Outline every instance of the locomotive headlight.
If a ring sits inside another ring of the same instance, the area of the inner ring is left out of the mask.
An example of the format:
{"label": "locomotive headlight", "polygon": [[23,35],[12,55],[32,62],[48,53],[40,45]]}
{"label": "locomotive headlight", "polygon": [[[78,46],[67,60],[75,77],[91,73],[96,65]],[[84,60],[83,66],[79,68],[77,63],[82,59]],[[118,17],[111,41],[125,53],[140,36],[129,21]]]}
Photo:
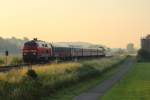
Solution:
{"label": "locomotive headlight", "polygon": [[26,53],[23,53],[23,55],[26,55]]}
{"label": "locomotive headlight", "polygon": [[36,55],[35,51],[33,54],[34,55]]}

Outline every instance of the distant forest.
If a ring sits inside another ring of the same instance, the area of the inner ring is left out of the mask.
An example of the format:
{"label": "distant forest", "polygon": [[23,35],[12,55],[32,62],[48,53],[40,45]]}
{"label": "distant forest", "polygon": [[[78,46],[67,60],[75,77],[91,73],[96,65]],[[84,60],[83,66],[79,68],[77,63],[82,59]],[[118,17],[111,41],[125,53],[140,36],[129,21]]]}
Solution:
{"label": "distant forest", "polygon": [[24,37],[24,39],[19,39],[14,37],[10,38],[3,39],[5,38],[0,37],[0,55],[3,55],[7,49],[9,52],[9,54],[20,54],[21,53],[21,49],[22,49],[24,43],[29,40],[28,38]]}

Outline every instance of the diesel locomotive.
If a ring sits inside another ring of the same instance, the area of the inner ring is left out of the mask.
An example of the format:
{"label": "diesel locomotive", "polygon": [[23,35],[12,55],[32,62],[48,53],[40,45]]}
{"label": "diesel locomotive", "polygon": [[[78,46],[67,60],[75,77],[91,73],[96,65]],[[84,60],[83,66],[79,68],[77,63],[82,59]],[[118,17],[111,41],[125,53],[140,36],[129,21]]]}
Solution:
{"label": "diesel locomotive", "polygon": [[69,47],[57,46],[47,42],[35,39],[32,40],[27,42],[26,42],[23,47],[23,51],[22,53],[24,62],[32,62],[45,61],[49,61],[53,59],[65,59],[63,60],[68,59],[78,58],[93,57],[104,57],[105,55],[105,49],[103,47],[95,48],[85,48],[73,47]]}

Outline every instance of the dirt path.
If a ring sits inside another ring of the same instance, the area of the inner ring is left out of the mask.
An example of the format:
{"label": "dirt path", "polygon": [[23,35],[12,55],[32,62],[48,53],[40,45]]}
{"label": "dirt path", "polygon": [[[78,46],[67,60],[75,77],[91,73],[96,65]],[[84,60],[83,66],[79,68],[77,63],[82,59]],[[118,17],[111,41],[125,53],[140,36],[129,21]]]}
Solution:
{"label": "dirt path", "polygon": [[100,100],[101,97],[109,90],[110,90],[111,87],[115,84],[121,79],[122,79],[125,74],[129,71],[132,66],[134,62],[132,58],[129,59],[122,64],[119,70],[115,75],[104,81],[99,85],[91,90],[90,90],[87,92],[80,95],[74,98],[76,99],[73,100]]}

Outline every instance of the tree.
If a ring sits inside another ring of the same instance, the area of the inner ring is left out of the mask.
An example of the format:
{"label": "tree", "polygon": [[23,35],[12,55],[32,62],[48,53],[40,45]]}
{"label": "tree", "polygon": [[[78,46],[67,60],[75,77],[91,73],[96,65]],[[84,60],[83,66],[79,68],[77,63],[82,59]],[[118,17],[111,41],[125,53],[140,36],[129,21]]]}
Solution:
{"label": "tree", "polygon": [[146,50],[142,49],[141,48],[138,52],[138,61],[147,61],[145,62],[150,61],[150,52]]}

